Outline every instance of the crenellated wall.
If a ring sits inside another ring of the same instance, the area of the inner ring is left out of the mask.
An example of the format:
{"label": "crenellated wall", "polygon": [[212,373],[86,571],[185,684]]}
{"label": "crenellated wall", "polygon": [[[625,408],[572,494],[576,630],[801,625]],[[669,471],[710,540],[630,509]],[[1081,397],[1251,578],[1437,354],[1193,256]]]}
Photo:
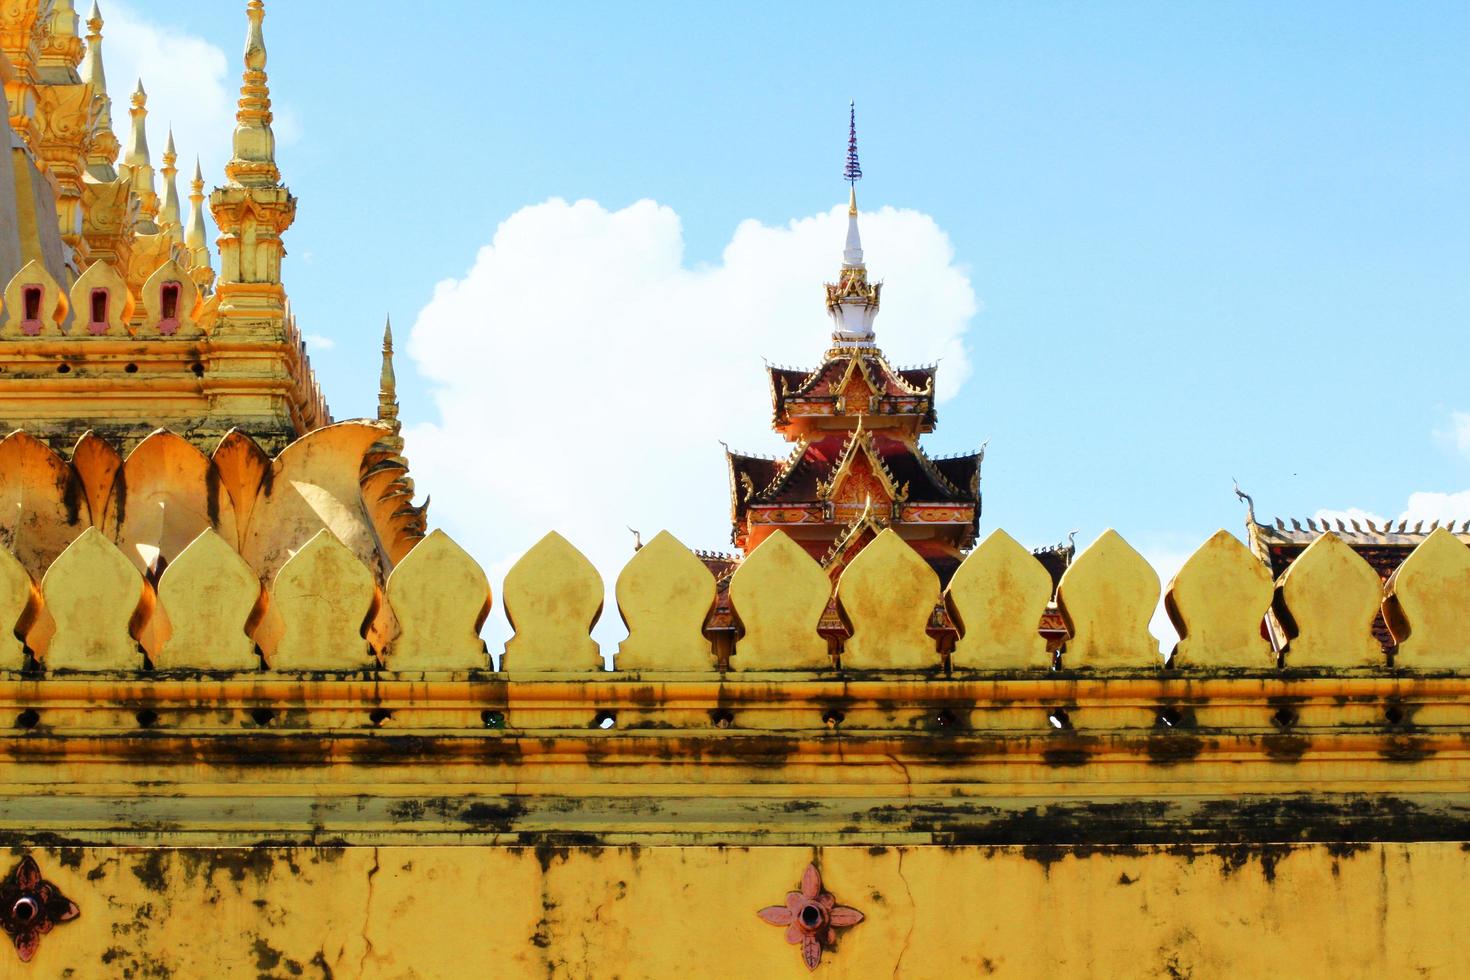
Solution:
{"label": "crenellated wall", "polygon": [[[1035,557],[998,530],[969,555],[943,593],[931,567],[890,530],[845,567],[834,589],[843,629],[835,650],[818,630],[834,588],[821,567],[783,533],[772,534],[733,573],[728,598],[741,627],[729,653],[705,631],[717,584],[703,563],[666,532],[641,547],[612,584],[627,632],[608,670],[590,629],[603,612],[604,580],[574,546],[552,531],[518,561],[495,590],[515,631],[495,665],[478,634],[492,608],[492,585],[472,556],[404,510],[385,425],[351,422],[315,430],[273,457],[236,432],[208,453],[164,430],[126,452],[89,432],[64,456],[22,431],[0,440],[0,841],[14,856],[0,887],[0,923],[30,963],[0,953],[0,975],[161,976],[575,977],[935,975],[1237,977],[1287,964],[1299,976],[1460,976],[1470,968],[1463,902],[1470,855],[1470,549],[1447,530],[1429,535],[1386,583],[1344,542],[1325,532],[1274,582],[1264,564],[1224,531],[1206,540],[1168,585],[1112,531],[1078,554],[1056,591]],[[1147,626],[1161,595],[1183,639],[1166,661]],[[1054,656],[1037,630],[1054,600],[1070,635]],[[16,923],[26,896],[47,897],[47,930]],[[1279,656],[1261,631],[1268,613],[1291,637]],[[1373,633],[1380,612],[1396,645],[1385,650]]]}
{"label": "crenellated wall", "polygon": [[[491,606],[491,587],[476,561],[440,531],[421,541],[404,537],[392,508],[364,498],[362,479],[382,426],[350,422],[317,431],[270,459],[243,435],[231,434],[210,457],[161,429],[124,457],[103,439],[84,435],[68,461],[22,431],[0,440],[0,503],[0,542],[9,669],[25,668],[21,639],[42,672],[138,670],[488,670],[492,664],[478,635]],[[617,671],[835,672],[908,671],[953,678],[977,671],[1014,671],[1041,679],[1063,671],[1133,670],[1167,678],[1221,670],[1362,669],[1388,675],[1454,669],[1470,662],[1470,548],[1441,528],[1424,540],[1387,582],[1333,533],[1323,533],[1276,583],[1263,563],[1224,530],[1203,543],[1164,590],[1165,605],[1182,638],[1166,661],[1148,627],[1162,590],[1156,572],[1119,535],[1109,530],[1076,558],[1054,595],[1069,635],[1059,656],[1049,653],[1036,628],[1052,596],[1052,580],[1037,560],[1001,530],[994,532],[968,556],[942,595],[936,574],[894,531],[886,530],[845,569],[834,589],[845,632],[834,658],[816,630],[832,589],[819,564],[778,531],[741,563],[729,586],[740,637],[723,663],[705,630],[716,582],[702,561],[665,531],[636,553],[616,579],[617,609],[629,633],[613,660]],[[603,582],[593,565],[553,531],[512,566],[503,597],[514,631],[501,665],[507,676],[603,670],[604,661],[589,632],[603,611]],[[1269,612],[1285,626],[1290,642],[1279,657],[1261,631]],[[934,627],[942,604],[959,630],[951,650]],[[1385,651],[1371,629],[1381,610],[1397,645]]]}

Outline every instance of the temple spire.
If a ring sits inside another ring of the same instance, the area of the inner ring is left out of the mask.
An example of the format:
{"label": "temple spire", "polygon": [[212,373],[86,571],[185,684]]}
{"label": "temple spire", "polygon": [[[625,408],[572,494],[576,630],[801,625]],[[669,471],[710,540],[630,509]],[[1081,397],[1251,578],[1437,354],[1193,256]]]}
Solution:
{"label": "temple spire", "polygon": [[204,218],[204,181],[200,164],[196,156],[196,167],[190,186],[190,212],[184,238],[184,243],[190,255],[190,276],[203,293],[211,293],[216,275],[211,264],[212,257],[207,240]]}
{"label": "temple spire", "polygon": [[115,167],[120,147],[113,130],[112,102],[108,93],[102,50],[104,22],[96,0],[94,0],[86,24],[88,30],[85,51],[79,70],[82,80],[91,86],[95,111],[86,146],[87,175],[96,182],[109,183],[117,178]]}
{"label": "temple spire", "polygon": [[863,176],[859,160],[855,121],[855,102],[849,102],[849,136],[843,177],[849,184],[848,224],[842,263],[838,284],[827,284],[827,309],[834,322],[833,341],[836,346],[874,346],[873,321],[879,309],[881,284],[868,284],[859,227],[855,185]]}
{"label": "temple spire", "polygon": [[164,181],[164,201],[159,218],[160,229],[166,231],[175,242],[183,244],[183,231],[182,212],[176,178],[178,172],[177,163],[177,153],[172,132],[170,128],[161,171]]}
{"label": "temple spire", "polygon": [[248,27],[244,55],[245,68],[237,112],[237,123],[233,138],[233,155],[225,169],[228,182],[234,186],[270,187],[278,185],[281,176],[275,159],[275,140],[271,126],[273,119],[266,66],[267,55],[262,26],[265,13],[263,0],[249,0],[247,7]]}
{"label": "temple spire", "polygon": [[282,236],[295,219],[296,200],[281,182],[275,156],[270,94],[266,72],[267,57],[262,25],[265,13],[263,0],[249,0],[246,6],[248,25],[243,60],[245,65],[233,139],[233,155],[225,166],[225,183],[210,195],[210,206],[219,234],[219,273],[217,289],[220,299],[218,328],[226,333],[264,333],[281,336],[287,333],[281,266],[285,251]]}
{"label": "temple spire", "polygon": [[131,125],[128,140],[124,148],[123,167],[131,178],[133,192],[139,200],[139,230],[149,234],[158,231],[155,222],[159,209],[159,199],[155,189],[154,173],[146,135],[147,95],[140,78],[131,99]]}
{"label": "temple spire", "polygon": [[846,163],[844,170],[844,179],[848,181],[850,186],[849,207],[848,212],[849,220],[843,259],[843,268],[862,268],[864,262],[858,223],[858,211],[855,194],[855,183],[863,177],[859,161],[855,123],[855,102],[850,101],[850,112],[849,135]]}
{"label": "temple spire", "polygon": [[399,419],[399,404],[396,391],[396,376],[393,363],[394,351],[390,317],[385,323],[382,347],[382,359],[377,420],[391,426],[392,435],[384,439],[383,443],[396,455],[401,455],[404,448],[404,442],[401,436],[401,423]]}

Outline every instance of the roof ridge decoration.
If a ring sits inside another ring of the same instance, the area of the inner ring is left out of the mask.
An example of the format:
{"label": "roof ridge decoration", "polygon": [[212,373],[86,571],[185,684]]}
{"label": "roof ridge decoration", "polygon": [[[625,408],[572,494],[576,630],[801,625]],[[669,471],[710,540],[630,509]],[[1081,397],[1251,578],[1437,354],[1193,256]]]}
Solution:
{"label": "roof ridge decoration", "polygon": [[903,370],[925,370],[933,372],[937,371],[938,364],[926,367],[904,368],[895,368],[880,349],[874,348],[870,354],[883,365],[902,388],[910,394],[919,395],[933,395],[934,387],[934,374],[930,374],[928,384],[923,388],[919,388],[912,385],[901,375]]}
{"label": "roof ridge decoration", "polygon": [[845,443],[837,465],[828,481],[817,481],[817,499],[824,501],[830,500],[845,478],[859,449],[865,452],[874,471],[879,477],[893,502],[901,502],[907,500],[910,486],[906,483],[900,485],[877,451],[872,431],[865,428],[860,415],[857,428],[853,430]]}
{"label": "roof ridge decoration", "polygon": [[841,358],[841,356],[827,356],[816,369],[811,370],[795,389],[785,389],[782,394],[788,397],[804,395],[810,391],[825,373],[826,369],[832,364]]}
{"label": "roof ridge decoration", "polygon": [[831,564],[846,550],[854,538],[861,534],[864,529],[871,529],[876,536],[888,527],[882,519],[874,514],[871,497],[867,497],[862,511],[849,522],[838,535],[820,562],[823,568],[830,568]]}
{"label": "roof ridge decoration", "polygon": [[765,488],[747,498],[749,500],[758,499],[768,499],[781,490],[790,480],[804,459],[806,451],[810,445],[810,439],[803,434],[797,441],[792,451],[785,459],[777,474]]}

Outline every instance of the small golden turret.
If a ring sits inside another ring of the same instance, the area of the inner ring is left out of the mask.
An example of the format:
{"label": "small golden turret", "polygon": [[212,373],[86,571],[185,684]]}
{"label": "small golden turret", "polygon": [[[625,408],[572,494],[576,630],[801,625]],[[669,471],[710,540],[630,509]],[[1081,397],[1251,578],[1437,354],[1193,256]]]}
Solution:
{"label": "small golden turret", "polygon": [[118,177],[115,166],[120,150],[120,144],[113,130],[112,103],[108,92],[102,53],[102,30],[104,23],[98,4],[94,1],[87,19],[86,49],[80,65],[80,74],[83,81],[89,84],[92,90],[95,110],[86,144],[87,180],[98,183],[110,183]]}
{"label": "small golden turret", "polygon": [[405,446],[401,433],[401,422],[399,418],[399,404],[396,392],[396,375],[394,367],[394,349],[390,318],[385,324],[382,346],[382,359],[377,420],[391,426],[392,435],[381,440],[381,444],[392,451],[397,456],[401,456]]}
{"label": "small golden turret", "polygon": [[247,6],[248,28],[244,56],[245,65],[233,139],[233,156],[225,166],[226,184],[212,193],[209,204],[220,233],[220,269],[218,285],[222,329],[265,332],[284,337],[284,291],[279,288],[284,247],[280,236],[294,221],[296,201],[282,184],[275,158],[275,141],[270,126],[272,119],[262,22],[265,14],[263,0],[249,0]]}
{"label": "small golden turret", "polygon": [[212,257],[208,245],[204,219],[204,181],[199,161],[196,156],[196,169],[190,185],[190,212],[184,241],[191,258],[190,275],[203,293],[211,292],[215,277],[211,262]]}
{"label": "small golden turret", "polygon": [[158,222],[160,230],[168,234],[171,240],[180,245],[184,244],[182,213],[176,178],[178,172],[177,163],[177,153],[173,135],[170,128],[161,171],[164,181],[164,199]]}
{"label": "small golden turret", "polygon": [[250,0],[246,7],[249,24],[244,55],[245,69],[233,140],[233,157],[226,166],[226,175],[230,184],[237,186],[269,187],[279,183],[280,173],[275,160],[275,140],[271,126],[273,120],[267,72],[267,52],[263,36],[264,0]]}
{"label": "small golden turret", "polygon": [[140,232],[150,234],[157,233],[158,227],[156,221],[159,213],[160,201],[155,188],[154,169],[152,165],[146,135],[147,93],[140,78],[132,96],[130,112],[131,126],[123,157],[123,171],[131,178],[133,194],[139,200],[139,216],[136,228]]}

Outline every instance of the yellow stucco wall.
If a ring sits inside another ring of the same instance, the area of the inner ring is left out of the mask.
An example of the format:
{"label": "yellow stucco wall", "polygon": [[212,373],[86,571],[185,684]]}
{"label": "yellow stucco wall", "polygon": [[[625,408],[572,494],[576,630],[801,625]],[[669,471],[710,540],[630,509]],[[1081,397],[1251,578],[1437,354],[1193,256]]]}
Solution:
{"label": "yellow stucco wall", "polygon": [[82,915],[45,936],[35,961],[23,968],[8,949],[0,955],[0,975],[36,977],[732,977],[774,980],[811,976],[781,930],[758,919],[757,909],[781,902],[813,859],[838,902],[859,908],[867,918],[843,932],[814,975],[829,978],[1068,977],[1458,977],[1470,976],[1470,854],[1458,843],[1121,848],[1077,852],[1009,847],[621,848],[368,847],[305,849],[35,849],[44,874],[79,905]]}

